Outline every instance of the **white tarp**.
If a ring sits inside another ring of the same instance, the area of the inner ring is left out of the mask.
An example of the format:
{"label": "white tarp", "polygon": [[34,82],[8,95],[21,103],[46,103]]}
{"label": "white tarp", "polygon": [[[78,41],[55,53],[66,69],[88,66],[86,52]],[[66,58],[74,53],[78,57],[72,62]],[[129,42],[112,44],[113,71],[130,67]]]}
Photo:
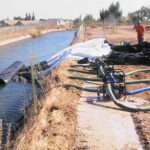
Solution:
{"label": "white tarp", "polygon": [[67,58],[71,58],[77,60],[81,59],[85,57],[91,58],[96,57],[100,57],[104,55],[108,55],[111,51],[111,50],[108,44],[103,42],[106,39],[102,38],[97,38],[99,39],[95,39],[87,41],[82,43],[78,43],[76,44],[66,48],[55,55],[48,60],[47,61],[50,66],[55,66],[59,64],[61,62]]}

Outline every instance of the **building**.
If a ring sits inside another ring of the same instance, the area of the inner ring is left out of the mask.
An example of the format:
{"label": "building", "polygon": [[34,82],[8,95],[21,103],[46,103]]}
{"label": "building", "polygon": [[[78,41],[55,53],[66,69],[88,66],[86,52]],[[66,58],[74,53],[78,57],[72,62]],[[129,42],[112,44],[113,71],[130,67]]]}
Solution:
{"label": "building", "polygon": [[41,22],[42,21],[29,20],[21,20],[17,22],[16,25],[19,26],[33,25],[40,24]]}
{"label": "building", "polygon": [[31,25],[40,24],[41,22],[42,21],[28,20],[2,20],[1,22],[0,20],[0,25],[1,27],[10,26],[16,26],[14,25],[20,26]]}
{"label": "building", "polygon": [[58,20],[57,21],[57,25],[60,25],[65,26],[66,25],[64,20],[60,20],[62,19]]}
{"label": "building", "polygon": [[17,20],[4,20],[0,21],[0,26],[4,27],[5,26],[12,26],[17,25],[15,24],[19,21]]}
{"label": "building", "polygon": [[16,26],[14,25],[19,26],[23,26],[36,25],[38,24],[48,26],[69,26],[73,25],[73,22],[69,20],[57,19],[49,19],[45,21],[26,20],[4,20],[0,21],[0,25],[1,27],[12,26]]}
{"label": "building", "polygon": [[73,21],[69,20],[65,20],[65,25],[68,26],[72,26],[73,25]]}
{"label": "building", "polygon": [[44,20],[43,24],[51,26],[62,26],[60,25],[64,26],[65,25],[65,21],[64,21],[61,19],[49,19],[45,21]]}

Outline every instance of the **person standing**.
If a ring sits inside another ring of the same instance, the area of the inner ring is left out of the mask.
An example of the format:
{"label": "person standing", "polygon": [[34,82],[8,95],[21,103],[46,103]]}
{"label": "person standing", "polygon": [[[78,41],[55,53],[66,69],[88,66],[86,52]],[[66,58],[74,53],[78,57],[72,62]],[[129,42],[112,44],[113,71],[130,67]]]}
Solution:
{"label": "person standing", "polygon": [[136,28],[137,36],[138,43],[140,43],[144,42],[144,39],[145,27],[141,22],[141,20],[137,20],[139,21],[136,21],[134,28],[135,30]]}

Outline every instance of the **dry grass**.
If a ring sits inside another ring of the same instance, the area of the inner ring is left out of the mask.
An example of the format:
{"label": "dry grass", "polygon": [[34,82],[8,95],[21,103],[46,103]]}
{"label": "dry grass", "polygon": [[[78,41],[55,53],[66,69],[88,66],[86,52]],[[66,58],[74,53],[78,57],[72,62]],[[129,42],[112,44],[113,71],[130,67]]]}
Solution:
{"label": "dry grass", "polygon": [[70,72],[66,71],[69,66],[69,65],[74,63],[74,61],[70,60],[66,60],[58,67],[54,70],[50,78],[48,79],[45,92],[46,94],[45,98],[42,100],[42,104],[38,105],[39,108],[36,114],[37,115],[32,116],[28,118],[28,122],[25,126],[22,133],[18,136],[14,144],[14,149],[17,150],[47,150],[45,149],[52,150],[71,150],[75,148],[76,126],[76,108],[78,103],[79,95],[80,92],[78,90],[71,88],[70,89],[66,89],[60,86],[61,84],[66,83],[72,83],[79,84],[82,82],[68,79],[66,75],[70,75]]}
{"label": "dry grass", "polygon": [[42,35],[41,31],[42,30],[38,29],[36,30],[35,30],[30,33],[29,34],[34,38],[35,38]]}
{"label": "dry grass", "polygon": [[33,37],[40,36],[41,34],[41,32],[46,31],[54,30],[59,29],[70,30],[75,28],[73,27],[62,26],[56,27],[58,26],[52,27],[53,26],[49,26],[45,27],[38,27],[33,29],[32,27],[31,29],[29,28],[30,29],[19,30],[15,32],[10,32],[4,33],[6,32],[0,33],[0,41],[2,41],[18,37],[23,36],[30,35],[32,36],[33,34]]}

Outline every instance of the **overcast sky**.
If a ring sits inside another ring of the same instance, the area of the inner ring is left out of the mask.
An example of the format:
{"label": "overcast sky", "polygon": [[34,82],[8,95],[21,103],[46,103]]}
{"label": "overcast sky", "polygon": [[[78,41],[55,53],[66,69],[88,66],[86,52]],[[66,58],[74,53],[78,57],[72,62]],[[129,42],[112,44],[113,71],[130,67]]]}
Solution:
{"label": "overcast sky", "polygon": [[[15,16],[20,16],[24,17],[26,12],[34,12],[37,19],[42,18],[64,18],[73,19],[79,17],[80,15],[83,17],[87,14],[91,14],[96,18],[98,18],[100,9],[104,9],[108,7],[112,2],[116,2],[116,0],[0,0],[0,19],[8,18],[12,19],[14,15]],[[132,12],[138,9],[142,6],[149,6],[150,8],[150,0],[119,0],[124,17],[125,16],[129,13],[127,12]]]}

